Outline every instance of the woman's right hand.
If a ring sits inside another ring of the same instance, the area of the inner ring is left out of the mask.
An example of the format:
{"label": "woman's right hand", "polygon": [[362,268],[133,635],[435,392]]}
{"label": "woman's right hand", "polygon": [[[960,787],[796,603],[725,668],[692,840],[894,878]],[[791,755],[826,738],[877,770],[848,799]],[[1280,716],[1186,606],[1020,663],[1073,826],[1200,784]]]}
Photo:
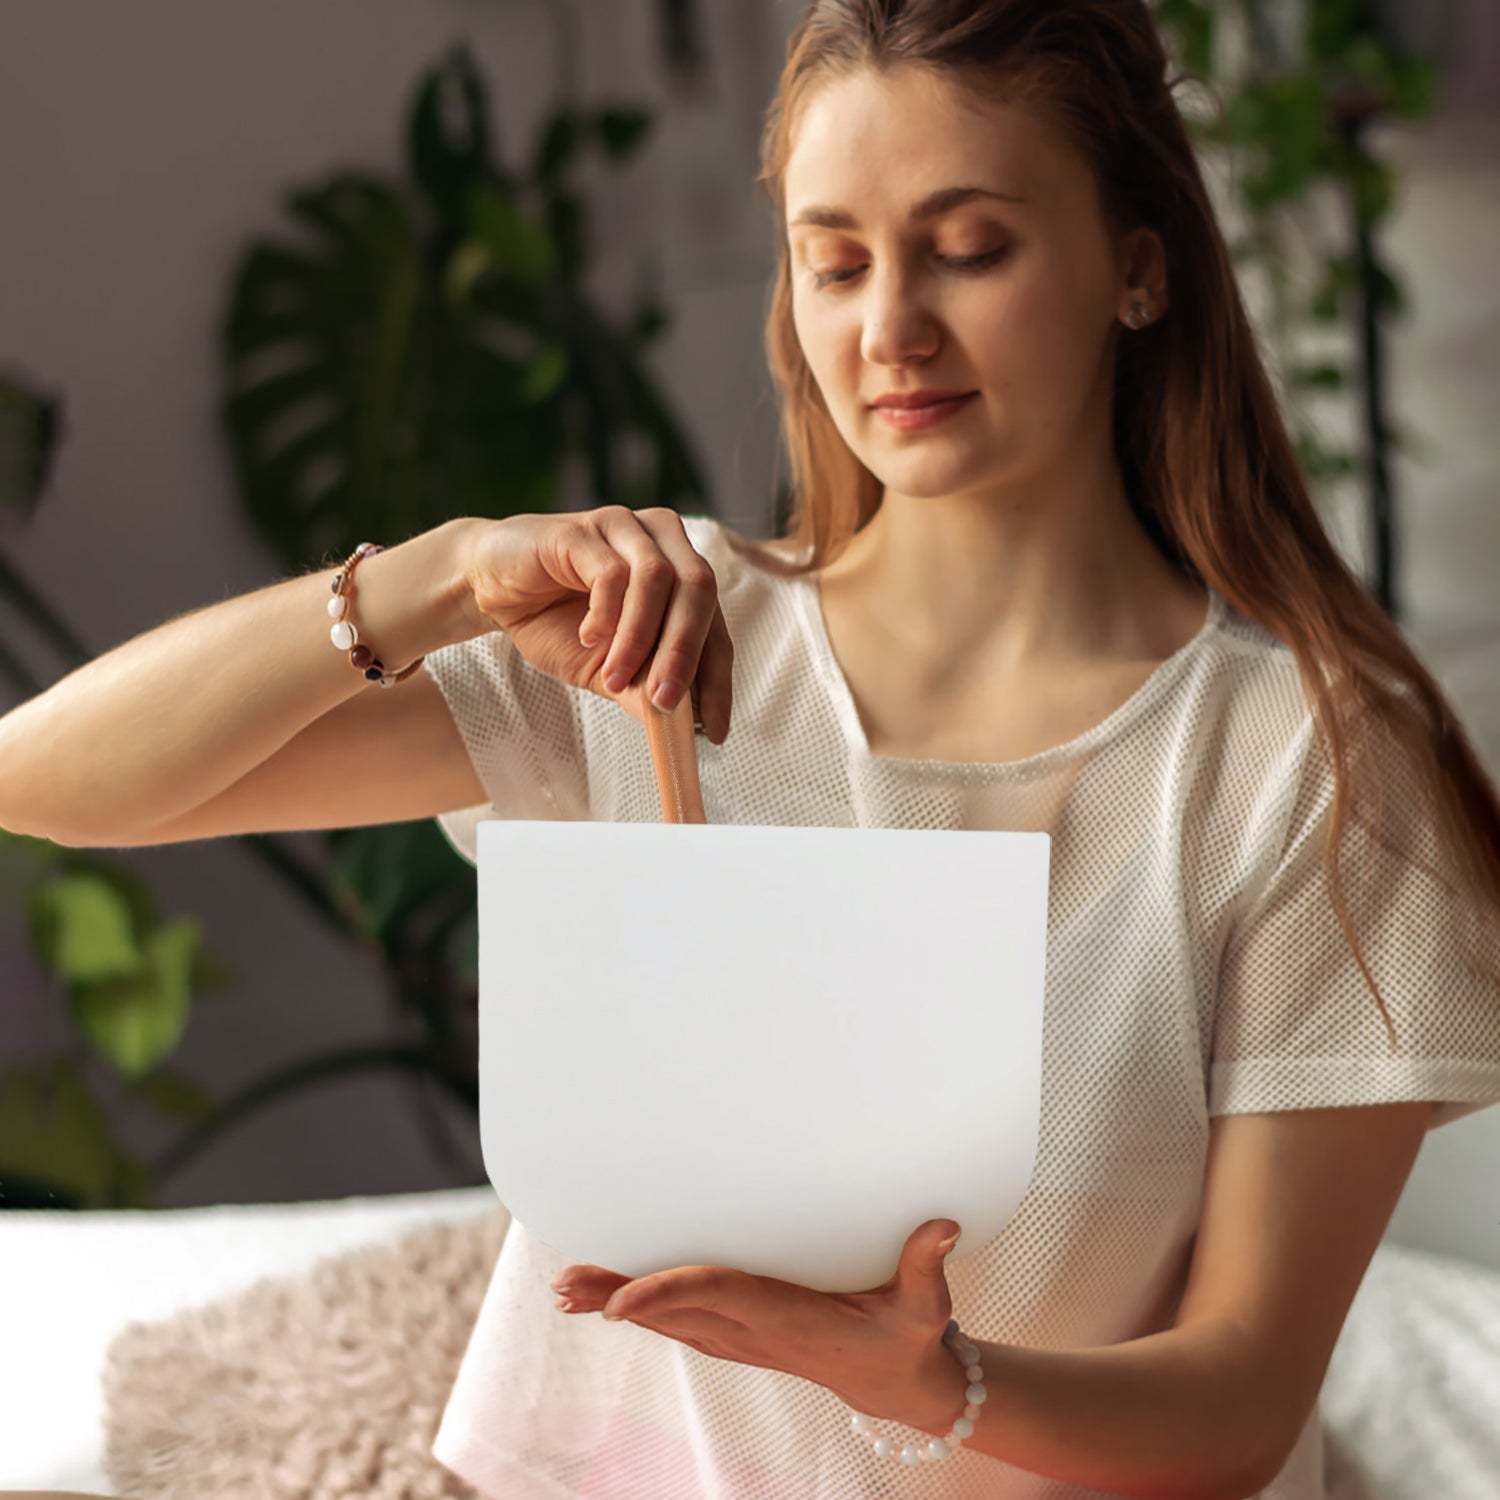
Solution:
{"label": "woman's right hand", "polygon": [[[527,662],[560,681],[613,700],[645,725],[646,701],[667,678],[688,686],[707,738],[716,745],[725,742],[731,718],[733,648],[718,600],[716,574],[689,541],[679,514],[665,506],[634,510],[619,504],[582,512],[524,514],[476,522],[469,544],[465,574],[478,609],[510,637]],[[674,709],[682,696],[681,688],[660,707]],[[607,678],[622,672],[623,686],[612,689]]]}

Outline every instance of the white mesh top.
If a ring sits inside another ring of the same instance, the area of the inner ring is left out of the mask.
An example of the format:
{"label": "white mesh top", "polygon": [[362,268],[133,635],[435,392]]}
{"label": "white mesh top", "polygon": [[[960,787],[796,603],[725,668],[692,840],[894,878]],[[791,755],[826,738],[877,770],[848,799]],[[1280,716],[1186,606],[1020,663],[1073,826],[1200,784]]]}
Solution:
{"label": "white mesh top", "polygon": [[[1437,1126],[1500,1101],[1500,995],[1466,968],[1459,949],[1475,935],[1436,882],[1397,864],[1350,820],[1345,871],[1352,919],[1406,1052],[1388,1056],[1388,1033],[1326,896],[1321,858],[1333,784],[1290,649],[1211,592],[1204,625],[1115,712],[1073,741],[1009,764],[915,761],[872,754],[826,633],[815,581],[776,578],[733,553],[713,517],[683,517],[691,540],[712,565],[735,653],[733,727],[724,746],[697,739],[707,821],[760,825],[1045,830],[1052,834],[1039,1147],[1032,1180],[1011,1223],[987,1244],[946,1267],[956,1317],[969,1336],[1037,1347],[1099,1347],[1171,1327],[1197,1222],[1211,1115],[1433,1099]],[[567,1263],[512,1222],[433,1447],[434,1456],[483,1493],[509,1500],[920,1500],[1080,1500],[1092,1494],[964,1449],[914,1468],[872,1455],[831,1391],[788,1374],[710,1357],[642,1326],[556,1310],[548,1281]],[[491,801],[438,819],[454,848],[474,863],[479,818],[661,821],[661,807],[644,727],[608,700],[540,673],[497,631],[427,655]],[[1316,1409],[1266,1500],[1323,1500],[1321,1421]],[[1390,815],[1411,821],[1401,764],[1392,767]],[[983,1059],[966,1059],[977,1108],[982,1107]],[[929,1435],[885,1421],[898,1446]],[[1437,851],[1430,826],[1417,844],[1429,864]]]}

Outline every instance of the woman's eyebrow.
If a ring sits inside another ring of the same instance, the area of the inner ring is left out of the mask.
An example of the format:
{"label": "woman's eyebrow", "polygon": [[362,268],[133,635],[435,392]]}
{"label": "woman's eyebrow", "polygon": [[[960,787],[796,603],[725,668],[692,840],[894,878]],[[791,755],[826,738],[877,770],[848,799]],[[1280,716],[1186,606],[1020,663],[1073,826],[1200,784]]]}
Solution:
{"label": "woman's eyebrow", "polygon": [[[936,190],[915,205],[909,215],[909,222],[918,222],[939,216],[977,198],[991,198],[1013,203],[1023,203],[1027,200],[1019,196],[973,186],[956,186]],[[860,227],[858,221],[848,210],[814,204],[804,209],[789,221],[788,228],[803,224],[832,229],[855,229]]]}

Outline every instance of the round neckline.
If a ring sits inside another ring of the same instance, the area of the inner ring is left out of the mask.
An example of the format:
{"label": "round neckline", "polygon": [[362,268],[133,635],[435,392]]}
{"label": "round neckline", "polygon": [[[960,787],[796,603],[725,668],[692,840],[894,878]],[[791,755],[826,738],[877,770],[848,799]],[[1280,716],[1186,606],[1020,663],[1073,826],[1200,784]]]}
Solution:
{"label": "round neckline", "polygon": [[1203,621],[1194,635],[1154,669],[1136,691],[1100,722],[1064,743],[1017,760],[999,762],[938,760],[877,754],[871,750],[849,686],[832,647],[823,614],[817,576],[808,572],[795,580],[805,623],[819,668],[830,688],[848,752],[858,761],[872,766],[895,768],[904,773],[969,776],[1010,776],[1038,771],[1094,748],[1121,730],[1151,707],[1224,620],[1227,606],[1221,595],[1205,581],[1209,598]]}

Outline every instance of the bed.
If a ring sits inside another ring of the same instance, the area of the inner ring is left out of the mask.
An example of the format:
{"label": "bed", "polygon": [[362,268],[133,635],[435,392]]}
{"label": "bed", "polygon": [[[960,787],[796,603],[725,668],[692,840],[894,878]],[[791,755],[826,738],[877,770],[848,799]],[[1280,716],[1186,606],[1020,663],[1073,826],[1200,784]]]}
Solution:
{"label": "bed", "polygon": [[[53,1489],[115,1494],[102,1467],[103,1400],[98,1381],[104,1350],[125,1322],[156,1319],[248,1285],[263,1276],[297,1271],[332,1253],[396,1238],[410,1227],[492,1213],[498,1201],[488,1185],[452,1191],[320,1202],[143,1212],[52,1213],[24,1211],[0,1213],[0,1489]],[[1330,1449],[1329,1500],[1494,1500],[1500,1493],[1500,1267],[1388,1239],[1378,1249],[1346,1324],[1324,1386],[1323,1405]],[[1500,1220],[1493,1168],[1474,1190]]]}
{"label": "bed", "polygon": [[117,1331],[130,1321],[152,1321],[249,1285],[263,1276],[297,1272],[328,1255],[397,1237],[415,1225],[493,1213],[498,1203],[493,1188],[486,1186],[428,1193],[269,1205],[227,1205],[179,1210],[87,1212],[12,1211],[0,1213],[0,1489],[53,1489],[115,1495],[102,1466],[104,1399],[99,1380],[106,1350]]}

